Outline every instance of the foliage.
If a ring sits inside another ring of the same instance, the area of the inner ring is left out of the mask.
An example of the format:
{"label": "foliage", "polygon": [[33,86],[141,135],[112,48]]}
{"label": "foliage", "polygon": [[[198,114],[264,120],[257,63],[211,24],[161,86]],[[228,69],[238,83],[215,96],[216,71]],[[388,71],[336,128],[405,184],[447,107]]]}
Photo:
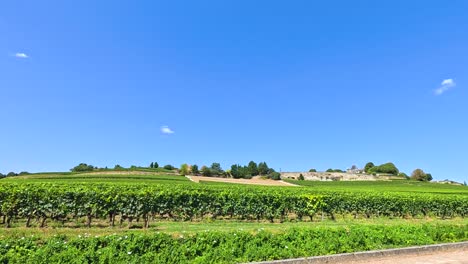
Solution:
{"label": "foliage", "polygon": [[180,168],[179,173],[183,176],[188,175],[190,173],[188,164],[182,164]]}
{"label": "foliage", "polygon": [[154,162],[153,167],[154,168],[156,169],[159,168],[159,164],[156,162]]}
{"label": "foliage", "polygon": [[281,180],[281,174],[277,172],[273,171],[275,172],[271,172],[268,176],[268,178],[272,179],[273,180]]}
{"label": "foliage", "polygon": [[259,175],[258,167],[256,163],[254,161],[250,161],[247,167],[248,167],[248,171],[251,176],[255,176]]}
{"label": "foliage", "polygon": [[305,180],[305,179],[302,173],[301,173],[298,178],[298,180],[303,180],[301,181]]}
{"label": "foliage", "polygon": [[386,248],[406,247],[410,246],[463,241],[468,239],[468,227],[461,225],[406,224],[397,226],[373,225],[357,225],[346,227],[299,228],[277,233],[272,233],[260,230],[256,234],[243,231],[225,232],[208,231],[192,235],[181,235],[176,237],[163,233],[150,233],[144,234],[130,233],[126,235],[86,236],[75,237],[67,236],[60,236],[41,239],[37,237],[8,238],[0,240],[0,263],[242,263],[324,255]]}
{"label": "foliage", "polygon": [[270,172],[270,168],[268,166],[266,162],[260,162],[258,165],[258,171],[259,175],[266,175]]}
{"label": "foliage", "polygon": [[191,166],[191,172],[193,175],[197,175],[201,173],[200,172],[198,168],[198,165],[195,164]]}
{"label": "foliage", "polygon": [[18,174],[14,172],[10,172],[5,176],[9,177],[13,177],[18,175]]}
{"label": "foliage", "polygon": [[416,169],[412,172],[411,177],[411,179],[419,181],[431,181],[433,179],[431,174],[427,174],[421,169]]}
{"label": "foliage", "polygon": [[95,168],[91,165],[89,165],[85,163],[81,163],[70,170],[73,172],[87,172],[95,170],[93,169]]}
{"label": "foliage", "polygon": [[202,166],[201,171],[200,171],[202,175],[202,176],[206,176],[207,177],[212,176],[212,170],[206,166]]}
{"label": "foliage", "polygon": [[117,165],[114,166],[114,170],[124,170],[125,168],[117,164]]}
{"label": "foliage", "polygon": [[402,172],[401,171],[398,175],[398,176],[406,179],[410,179],[410,178],[406,173]]}
{"label": "foliage", "polygon": [[368,172],[368,173],[375,174],[373,173],[379,174],[377,173],[388,174],[397,175],[399,174],[399,170],[398,169],[394,164],[390,162],[391,163],[387,163],[377,166],[375,166],[369,169]]}
{"label": "foliage", "polygon": [[373,168],[374,167],[375,167],[374,163],[370,162],[369,162],[365,165],[364,170],[366,173],[369,173],[369,170]]}
{"label": "foliage", "polygon": [[163,167],[163,168],[167,170],[173,170],[177,169],[173,166],[169,164],[168,164]]}
{"label": "foliage", "polygon": [[211,174],[215,176],[219,176],[224,175],[224,172],[222,168],[221,167],[220,163],[212,163],[211,168],[210,166]]}
{"label": "foliage", "polygon": [[331,172],[344,173],[344,171],[340,169],[330,169],[332,168],[329,169],[325,172],[329,172],[330,173]]}
{"label": "foliage", "polygon": [[310,169],[309,172],[317,172],[317,170],[315,169]]}

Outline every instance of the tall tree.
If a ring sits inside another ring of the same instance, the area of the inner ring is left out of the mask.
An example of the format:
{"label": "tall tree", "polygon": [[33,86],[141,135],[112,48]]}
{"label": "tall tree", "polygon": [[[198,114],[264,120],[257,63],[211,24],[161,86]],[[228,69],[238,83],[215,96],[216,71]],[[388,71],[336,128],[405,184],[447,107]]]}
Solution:
{"label": "tall tree", "polygon": [[201,173],[200,172],[198,166],[199,165],[194,164],[193,166],[192,164],[191,172],[193,175],[197,175]]}
{"label": "tall tree", "polygon": [[184,176],[189,174],[189,168],[188,164],[182,164],[180,168],[179,173]]}
{"label": "tall tree", "polygon": [[224,172],[221,167],[220,163],[214,163],[212,164],[210,169],[211,169],[213,175],[222,175]]}
{"label": "tall tree", "polygon": [[365,165],[364,170],[366,173],[369,173],[369,170],[373,168],[374,167],[375,167],[374,163],[370,162],[369,162]]}
{"label": "tall tree", "polygon": [[154,168],[154,162],[151,162],[150,167],[150,168]]}
{"label": "tall tree", "polygon": [[267,175],[269,172],[269,168],[266,162],[260,162],[258,165],[258,171],[259,175]]}
{"label": "tall tree", "polygon": [[248,165],[248,168],[250,175],[255,176],[259,175],[258,167],[256,163],[254,161],[250,161]]}
{"label": "tall tree", "polygon": [[154,168],[159,168],[159,164],[156,162],[154,162],[153,167]]}

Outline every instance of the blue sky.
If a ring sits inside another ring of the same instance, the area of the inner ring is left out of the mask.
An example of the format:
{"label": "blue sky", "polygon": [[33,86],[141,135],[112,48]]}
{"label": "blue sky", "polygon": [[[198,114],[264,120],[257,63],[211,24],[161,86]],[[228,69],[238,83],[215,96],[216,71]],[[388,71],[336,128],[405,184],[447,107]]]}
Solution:
{"label": "blue sky", "polygon": [[391,161],[408,174],[417,167],[432,173],[435,179],[467,180],[468,137],[467,72],[468,67],[467,2],[462,1],[317,1],[34,1],[15,0],[0,2],[0,122],[0,172],[19,171],[64,171],[81,162],[102,166],[125,165],[148,165],[151,161],[178,166],[183,163],[202,165],[220,161],[224,169],[234,163],[244,164],[251,160],[264,161],[281,171],[325,170],[331,167],[345,169],[355,164],[361,167],[370,160],[377,164]]}

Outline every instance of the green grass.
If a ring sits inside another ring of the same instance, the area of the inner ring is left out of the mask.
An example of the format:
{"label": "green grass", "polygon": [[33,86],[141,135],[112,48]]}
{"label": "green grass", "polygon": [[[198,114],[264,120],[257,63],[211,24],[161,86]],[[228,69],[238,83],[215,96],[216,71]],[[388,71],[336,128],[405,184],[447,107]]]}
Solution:
{"label": "green grass", "polygon": [[125,224],[121,227],[93,227],[89,228],[79,227],[61,227],[54,225],[44,228],[25,228],[23,225],[11,228],[0,228],[0,238],[33,236],[48,237],[63,235],[72,236],[82,236],[86,234],[90,236],[98,236],[116,234],[120,235],[129,233],[148,234],[159,232],[177,236],[181,234],[194,234],[202,232],[224,232],[243,231],[252,233],[256,233],[260,231],[266,231],[274,233],[283,233],[295,228],[334,227],[347,227],[364,225],[383,226],[412,225],[419,224],[456,225],[468,226],[468,219],[458,218],[442,220],[437,218],[417,219],[399,219],[381,218],[365,219],[367,218],[354,219],[350,216],[345,219],[341,218],[336,221],[328,220],[313,222],[294,222],[272,223],[264,221],[250,221],[220,220],[212,221],[206,220],[198,222],[162,221],[152,223],[149,229],[143,229],[141,223],[135,223],[130,228]]}

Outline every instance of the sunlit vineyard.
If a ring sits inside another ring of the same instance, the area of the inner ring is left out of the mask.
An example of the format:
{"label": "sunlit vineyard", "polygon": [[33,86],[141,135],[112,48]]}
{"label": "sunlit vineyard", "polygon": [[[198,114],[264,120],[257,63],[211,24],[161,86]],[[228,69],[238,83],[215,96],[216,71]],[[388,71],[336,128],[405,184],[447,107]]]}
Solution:
{"label": "sunlit vineyard", "polygon": [[[5,238],[12,237],[12,230],[18,234],[35,230],[62,230],[60,238],[26,237],[24,241],[8,240],[8,245],[0,248],[6,259],[22,260],[16,253],[22,248],[29,248],[30,252],[25,261],[33,261],[44,256],[44,261],[53,261],[54,256],[43,252],[57,242],[75,249],[87,251],[93,261],[103,262],[102,253],[109,249],[108,256],[104,259],[125,262],[129,258],[123,253],[126,249],[143,262],[170,261],[171,257],[165,250],[185,248],[189,253],[174,262],[210,261],[229,262],[275,259],[346,252],[387,247],[451,241],[462,241],[468,239],[468,197],[467,188],[463,186],[422,185],[393,182],[359,183],[334,183],[298,182],[304,186],[284,187],[274,187],[231,184],[215,184],[193,183],[184,177],[175,175],[88,175],[84,174],[56,175],[43,174],[0,181],[0,234],[7,234]],[[162,224],[171,223],[198,222],[207,229],[202,234],[195,233],[181,239],[175,239],[169,235],[156,235],[146,233],[152,230],[157,231]],[[239,231],[245,241],[229,239],[233,234],[223,230],[219,223],[247,223],[257,223],[274,231],[272,224],[287,227],[277,234],[262,231],[260,235]],[[98,233],[109,228],[117,235],[77,239],[66,234],[67,230],[91,230]],[[338,248],[332,245],[327,245],[318,250],[306,241],[307,246],[299,245],[299,238],[291,238],[292,234],[304,239],[329,241],[324,236],[331,236],[341,241]],[[121,246],[112,242],[122,236],[118,235],[130,229],[144,231],[135,234]],[[255,248],[246,241],[259,237],[266,240],[257,245],[258,255],[254,255]],[[59,246],[64,258],[74,258],[70,248]],[[360,220],[373,221],[385,218],[386,224],[360,224]],[[225,247],[242,247],[231,256],[225,251]],[[386,240],[382,241],[373,236],[382,236],[377,230],[385,227]],[[339,223],[346,220],[342,230],[325,223]],[[350,230],[356,237],[352,240],[341,237]],[[157,247],[153,244],[163,242],[173,245],[168,248]],[[101,245],[105,249],[98,254],[92,245]],[[406,225],[409,229],[403,232],[403,226],[400,221],[411,221]],[[136,248],[140,247],[160,251],[151,253]],[[293,246],[294,250],[284,250],[284,246]],[[353,245],[361,238],[360,246]],[[432,224],[418,224],[430,220]],[[294,229],[294,223],[303,223]],[[423,235],[415,231],[425,230]],[[194,248],[205,248],[200,251]]]}

